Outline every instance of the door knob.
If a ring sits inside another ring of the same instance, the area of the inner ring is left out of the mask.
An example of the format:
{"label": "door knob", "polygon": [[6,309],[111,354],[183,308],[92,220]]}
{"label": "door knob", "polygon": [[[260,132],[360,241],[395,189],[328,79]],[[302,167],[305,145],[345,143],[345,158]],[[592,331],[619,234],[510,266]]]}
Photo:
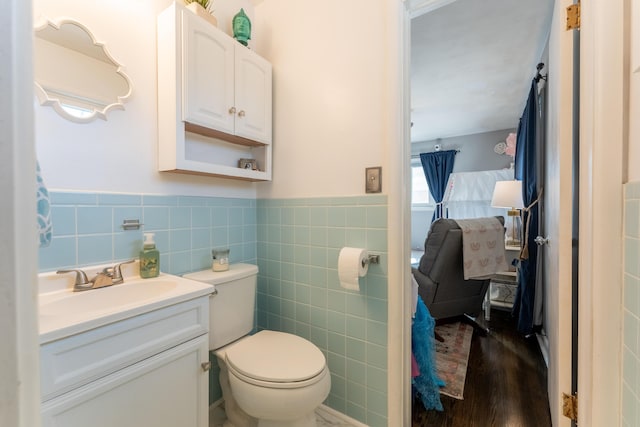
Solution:
{"label": "door knob", "polygon": [[211,368],[211,363],[212,362],[209,361],[201,363],[201,366],[204,372],[209,371]]}
{"label": "door knob", "polygon": [[229,114],[235,114],[236,112],[236,108],[234,107],[232,107],[228,110]]}
{"label": "door knob", "polygon": [[538,246],[547,245],[549,242],[549,238],[547,237],[537,236],[534,240],[535,242]]}
{"label": "door knob", "polygon": [[244,110],[240,110],[238,113],[239,118],[240,117],[244,117],[245,116],[245,112]]}

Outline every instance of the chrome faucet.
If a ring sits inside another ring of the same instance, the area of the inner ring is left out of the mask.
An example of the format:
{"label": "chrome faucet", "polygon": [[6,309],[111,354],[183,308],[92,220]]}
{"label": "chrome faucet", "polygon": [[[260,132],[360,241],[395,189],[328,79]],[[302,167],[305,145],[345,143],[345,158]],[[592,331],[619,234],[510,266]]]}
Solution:
{"label": "chrome faucet", "polygon": [[103,269],[102,273],[111,278],[113,285],[123,283],[124,281],[121,270],[121,266],[124,264],[134,263],[135,259],[132,259],[127,261],[117,264],[112,267],[110,267]]}
{"label": "chrome faucet", "polygon": [[134,262],[134,259],[113,265],[115,266],[104,268],[101,272],[97,273],[96,276],[89,280],[85,272],[79,269],[59,270],[56,272],[57,274],[74,273],[76,274],[73,292],[83,291],[100,288],[123,283],[124,281],[121,270],[122,264],[126,264]]}

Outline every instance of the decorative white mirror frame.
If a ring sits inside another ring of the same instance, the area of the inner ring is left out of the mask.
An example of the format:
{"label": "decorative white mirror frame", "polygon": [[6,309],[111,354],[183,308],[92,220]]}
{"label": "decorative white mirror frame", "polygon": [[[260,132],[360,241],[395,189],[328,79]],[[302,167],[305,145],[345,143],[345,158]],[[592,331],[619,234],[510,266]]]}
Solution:
{"label": "decorative white mirror frame", "polygon": [[[77,21],[67,18],[62,18],[55,21],[42,18],[34,28],[34,34],[37,39],[37,31],[47,30],[47,28],[58,31],[63,25],[68,24],[75,25],[86,33],[92,44],[89,48],[99,55],[103,55],[104,62],[109,61],[115,69],[116,75],[123,79],[127,88],[125,94],[113,94],[113,102],[97,105],[88,109],[86,106],[78,107],[78,110],[84,110],[88,114],[81,116],[72,114],[70,111],[74,106],[66,106],[54,93],[50,93],[37,81],[37,77],[34,74],[34,79],[35,93],[41,105],[46,106],[50,106],[61,116],[71,121],[78,123],[88,123],[98,118],[106,120],[108,112],[115,109],[120,109],[124,110],[124,103],[130,96],[132,92],[132,85],[130,79],[122,70],[122,65],[113,58],[103,43],[97,41],[90,30],[85,26]],[[84,97],[78,95],[70,94],[72,98],[77,97],[78,101]],[[34,45],[34,59],[36,54]]]}

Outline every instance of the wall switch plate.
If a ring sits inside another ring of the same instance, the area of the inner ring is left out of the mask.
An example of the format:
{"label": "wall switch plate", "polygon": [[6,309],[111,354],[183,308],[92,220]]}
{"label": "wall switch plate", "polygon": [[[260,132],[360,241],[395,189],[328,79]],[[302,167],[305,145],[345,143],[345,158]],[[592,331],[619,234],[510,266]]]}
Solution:
{"label": "wall switch plate", "polygon": [[381,193],[381,167],[371,167],[366,169],[365,179],[366,177],[365,188],[366,193]]}

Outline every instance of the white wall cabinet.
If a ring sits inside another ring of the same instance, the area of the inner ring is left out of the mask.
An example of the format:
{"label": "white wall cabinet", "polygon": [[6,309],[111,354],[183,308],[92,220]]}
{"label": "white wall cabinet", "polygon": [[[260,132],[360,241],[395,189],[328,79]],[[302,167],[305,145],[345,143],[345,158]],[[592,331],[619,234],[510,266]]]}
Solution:
{"label": "white wall cabinet", "polygon": [[142,426],[165,427],[208,427],[208,364],[209,360],[208,341],[208,297],[205,296],[127,319],[42,345],[41,356],[43,382],[42,427],[138,427]]}
{"label": "white wall cabinet", "polygon": [[[158,16],[158,81],[159,167],[160,171],[170,171],[218,176],[258,181],[271,179],[272,105],[272,69],[271,64],[212,25],[184,8],[180,3],[174,3]],[[256,160],[259,170],[240,169],[237,162],[242,158]]]}

